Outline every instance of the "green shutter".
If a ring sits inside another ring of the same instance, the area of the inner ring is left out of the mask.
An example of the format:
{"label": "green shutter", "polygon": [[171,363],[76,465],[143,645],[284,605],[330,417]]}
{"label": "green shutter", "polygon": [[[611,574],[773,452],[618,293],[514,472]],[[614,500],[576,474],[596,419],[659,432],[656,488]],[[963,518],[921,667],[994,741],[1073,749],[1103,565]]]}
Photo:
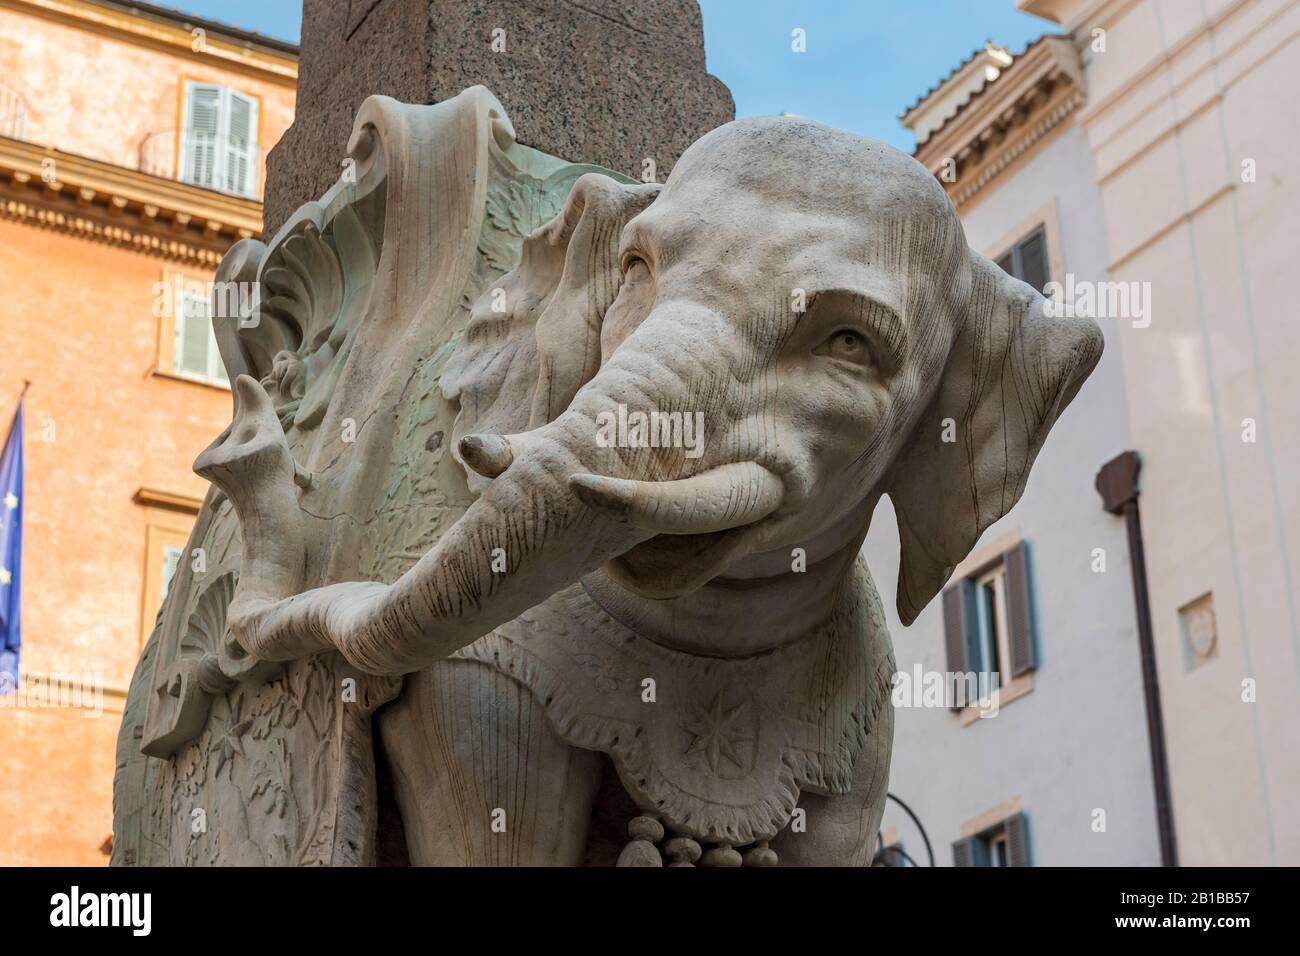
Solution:
{"label": "green shutter", "polygon": [[972,836],[953,842],[952,847],[954,867],[985,867],[989,866],[987,845],[979,836]]}
{"label": "green shutter", "polygon": [[1013,678],[1032,671],[1036,666],[1033,606],[1027,544],[1022,542],[1005,554],[1007,617],[1009,630],[1008,639],[1010,654],[1009,669]]}
{"label": "green shutter", "polygon": [[1050,278],[1045,231],[1041,228],[1017,246],[1017,255],[1020,261],[1017,270],[1017,277],[1041,292]]}
{"label": "green shutter", "polygon": [[1027,816],[1023,813],[1018,813],[1007,820],[1005,824],[1007,834],[1008,856],[1008,864],[1013,867],[1028,867],[1032,865],[1031,860]]}
{"label": "green shutter", "polygon": [[[948,672],[955,674],[964,674],[972,670],[971,663],[973,659],[972,642],[975,636],[975,588],[971,579],[961,579],[943,592],[942,603]],[[959,702],[954,698],[951,709],[960,710]]]}

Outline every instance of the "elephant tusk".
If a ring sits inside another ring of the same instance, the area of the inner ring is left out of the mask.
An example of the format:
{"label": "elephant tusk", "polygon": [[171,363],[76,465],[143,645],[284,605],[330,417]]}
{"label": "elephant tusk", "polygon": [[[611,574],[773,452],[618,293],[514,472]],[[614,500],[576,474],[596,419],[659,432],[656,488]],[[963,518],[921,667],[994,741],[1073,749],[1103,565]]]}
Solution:
{"label": "elephant tusk", "polygon": [[469,434],[460,439],[458,446],[461,458],[473,471],[487,478],[496,478],[506,470],[513,462],[514,454],[510,441],[502,436],[490,433]]}
{"label": "elephant tusk", "polygon": [[754,461],[724,465],[690,478],[662,482],[640,481],[577,473],[569,478],[574,494],[590,508],[610,515],[636,528],[661,534],[705,534],[729,529],[752,523],[771,514],[781,504],[784,494],[782,482],[771,472]]}

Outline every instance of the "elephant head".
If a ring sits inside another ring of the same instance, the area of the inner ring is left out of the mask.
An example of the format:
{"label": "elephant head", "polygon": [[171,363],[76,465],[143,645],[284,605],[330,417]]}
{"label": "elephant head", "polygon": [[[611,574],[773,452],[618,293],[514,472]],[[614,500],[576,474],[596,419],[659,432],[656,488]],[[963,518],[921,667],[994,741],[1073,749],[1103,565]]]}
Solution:
{"label": "elephant head", "polygon": [[[896,602],[903,622],[911,623],[990,524],[1016,504],[1046,434],[1101,356],[1102,334],[1090,319],[1049,317],[1041,295],[968,248],[956,211],[938,183],[916,161],[889,147],[800,118],[757,118],[725,124],[686,151],[661,191],[584,176],[558,219],[528,239],[520,267],[485,292],[443,386],[461,404],[458,451],[483,493],[434,549],[393,585],[338,585],[246,610],[240,641],[263,657],[301,653],[304,646],[337,646],[363,670],[408,671],[461,647],[584,575],[606,606],[690,608],[773,594],[778,602],[813,588],[816,603],[856,555],[879,497],[889,493],[897,510],[903,555]],[[731,653],[703,632],[687,644],[704,652]],[[681,624],[691,613],[665,610],[654,619]],[[798,548],[807,571],[791,567]]]}

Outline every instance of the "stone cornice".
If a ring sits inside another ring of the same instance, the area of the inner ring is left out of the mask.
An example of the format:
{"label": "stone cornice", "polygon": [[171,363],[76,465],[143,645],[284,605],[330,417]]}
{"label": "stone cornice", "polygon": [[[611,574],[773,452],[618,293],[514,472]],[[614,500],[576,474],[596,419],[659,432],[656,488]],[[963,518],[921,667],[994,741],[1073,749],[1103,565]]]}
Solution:
{"label": "stone cornice", "polygon": [[132,499],[141,506],[161,508],[196,515],[202,507],[202,499],[189,496],[141,486]]}
{"label": "stone cornice", "polygon": [[1045,37],[1019,57],[995,82],[988,85],[915,151],[915,157],[932,171],[959,206],[971,200],[984,185],[1085,103],[1083,73],[1073,41],[1067,36]]}
{"label": "stone cornice", "polygon": [[0,137],[0,216],[204,268],[215,268],[225,251],[238,239],[260,236],[262,229],[262,203],[229,195],[23,141]]}
{"label": "stone cornice", "polygon": [[[216,61],[221,66],[288,86],[296,85],[298,70],[297,55],[286,51],[292,46],[267,38],[255,38],[247,33],[202,19],[144,4],[92,2],[88,0],[0,0],[0,7],[93,31],[202,62]],[[206,31],[201,48],[195,49],[194,28]]]}

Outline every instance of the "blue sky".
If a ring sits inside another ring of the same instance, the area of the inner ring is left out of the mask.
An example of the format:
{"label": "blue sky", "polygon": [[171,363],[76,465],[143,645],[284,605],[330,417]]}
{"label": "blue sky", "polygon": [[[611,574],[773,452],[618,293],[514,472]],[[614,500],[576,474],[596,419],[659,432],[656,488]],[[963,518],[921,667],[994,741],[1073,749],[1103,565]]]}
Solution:
{"label": "blue sky", "polygon": [[[701,0],[708,69],[731,88],[739,117],[788,111],[911,149],[911,136],[896,120],[900,112],[988,38],[1017,52],[1043,32],[1055,32],[1055,25],[1016,11],[1014,0]],[[191,13],[289,40],[298,40],[301,8],[300,0],[181,0],[175,5]],[[797,27],[806,31],[807,53],[791,52],[791,33]]]}

